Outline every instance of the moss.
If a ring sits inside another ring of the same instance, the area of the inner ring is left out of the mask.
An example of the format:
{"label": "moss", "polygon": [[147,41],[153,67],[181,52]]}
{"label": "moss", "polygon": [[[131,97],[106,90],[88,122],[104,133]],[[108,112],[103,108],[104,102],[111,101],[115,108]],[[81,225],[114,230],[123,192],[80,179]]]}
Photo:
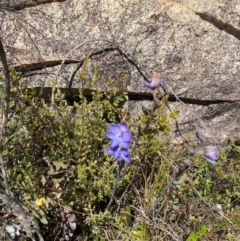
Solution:
{"label": "moss", "polygon": [[206,225],[202,225],[200,228],[195,231],[191,232],[187,238],[186,241],[196,241],[200,239],[198,238],[200,238],[206,233],[208,229]]}

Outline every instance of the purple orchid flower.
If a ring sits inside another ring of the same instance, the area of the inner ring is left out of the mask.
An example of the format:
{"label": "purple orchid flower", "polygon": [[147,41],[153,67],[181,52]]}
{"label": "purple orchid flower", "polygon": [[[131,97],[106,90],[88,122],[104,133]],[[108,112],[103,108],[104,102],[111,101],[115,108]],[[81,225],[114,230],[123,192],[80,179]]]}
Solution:
{"label": "purple orchid flower", "polygon": [[152,82],[144,81],[144,86],[149,89],[153,90],[155,89],[161,84],[162,80],[159,75],[160,74],[155,73],[153,76],[152,80],[150,81]]}
{"label": "purple orchid flower", "polygon": [[126,162],[129,162],[130,160],[130,155],[128,149],[123,148],[116,146],[118,147],[111,148],[111,146],[110,146],[104,151],[109,154],[113,154],[113,160],[118,160],[116,159],[122,160]]}
{"label": "purple orchid flower", "polygon": [[132,140],[132,136],[130,132],[129,131],[127,124],[124,122],[119,123],[121,124],[113,124],[115,123],[108,124],[109,129],[107,133],[106,132],[106,137],[108,137],[112,141],[109,147],[105,150],[107,152],[105,153],[113,154],[113,159],[115,160],[120,159],[118,160],[123,160],[127,162],[131,161],[130,160],[130,157],[128,149],[129,147],[130,141]]}
{"label": "purple orchid flower", "polygon": [[213,145],[210,145],[205,147],[204,155],[207,161],[208,161],[213,164],[217,164],[217,162],[215,160],[217,159],[217,155],[216,150],[217,152],[217,146]]}
{"label": "purple orchid flower", "polygon": [[106,138],[107,137],[112,140],[110,147],[113,148],[120,146],[123,148],[124,148],[128,149],[130,141],[132,140],[132,136],[128,129],[128,127],[126,123],[124,122],[119,123],[121,124],[113,124],[115,123],[109,124],[109,130],[106,134]]}

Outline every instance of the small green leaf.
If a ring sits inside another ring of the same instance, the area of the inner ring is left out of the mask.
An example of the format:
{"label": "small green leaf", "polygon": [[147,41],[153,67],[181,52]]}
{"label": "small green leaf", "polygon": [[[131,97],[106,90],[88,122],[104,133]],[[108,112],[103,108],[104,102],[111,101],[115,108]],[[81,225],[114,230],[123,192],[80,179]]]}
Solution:
{"label": "small green leaf", "polygon": [[46,218],[47,217],[43,217],[39,220],[44,224],[48,224],[48,222]]}

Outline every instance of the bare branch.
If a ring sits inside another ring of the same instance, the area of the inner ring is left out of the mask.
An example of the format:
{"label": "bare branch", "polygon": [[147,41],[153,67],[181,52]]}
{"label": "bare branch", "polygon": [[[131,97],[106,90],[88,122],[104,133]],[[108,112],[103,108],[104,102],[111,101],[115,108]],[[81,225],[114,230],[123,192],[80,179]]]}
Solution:
{"label": "bare branch", "polygon": [[[3,99],[2,110],[0,114],[2,115],[1,121],[0,140],[0,153],[2,150],[2,145],[3,137],[5,132],[5,128],[7,121],[8,117],[8,113],[10,94],[10,76],[8,66],[4,49],[1,38],[0,39],[0,57],[3,67],[2,71],[3,75],[2,84],[2,90],[0,94]],[[3,180],[4,178],[4,183],[6,190],[7,194],[10,194],[10,191],[6,174],[6,172],[3,158],[1,152],[0,154],[0,162],[2,174]]]}
{"label": "bare branch", "polygon": [[3,83],[2,81],[4,100],[2,114],[1,129],[0,144],[1,146],[2,139],[4,134],[6,122],[7,122],[8,114],[8,110],[10,91],[10,78],[8,66],[6,57],[4,49],[1,38],[0,40],[0,57],[3,67],[3,71],[2,69],[3,75]]}

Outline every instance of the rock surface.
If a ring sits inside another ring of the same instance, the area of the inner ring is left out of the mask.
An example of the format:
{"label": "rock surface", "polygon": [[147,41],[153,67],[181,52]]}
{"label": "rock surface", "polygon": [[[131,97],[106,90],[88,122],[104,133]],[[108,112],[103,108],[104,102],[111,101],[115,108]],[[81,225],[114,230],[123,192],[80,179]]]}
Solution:
{"label": "rock surface", "polygon": [[[147,1],[141,0],[101,0],[68,0],[64,1],[48,1],[48,3],[32,7],[22,8],[18,11],[1,10],[1,37],[4,42],[9,64],[16,67],[21,74],[28,80],[29,85],[40,86],[49,86],[49,80],[54,79],[58,86],[68,87],[71,82],[71,88],[82,82],[72,72],[83,69],[81,60],[92,54],[87,69],[89,77],[94,70],[94,63],[98,62],[102,85],[106,76],[124,81],[119,83],[130,91],[143,92],[142,84],[144,77],[150,78],[153,72],[160,72],[163,78],[163,85],[166,90],[178,96],[196,100],[207,100],[214,101],[208,105],[190,103],[186,104],[179,102],[170,103],[170,107],[180,109],[181,113],[178,119],[180,129],[182,133],[188,133],[196,128],[202,129],[211,138],[221,142],[230,136],[239,134],[240,128],[240,82],[237,78],[240,74],[240,4],[238,0],[151,0]],[[66,64],[59,72],[61,61],[66,58]],[[139,105],[130,101],[129,107]],[[217,100],[221,102],[213,102]]]}

